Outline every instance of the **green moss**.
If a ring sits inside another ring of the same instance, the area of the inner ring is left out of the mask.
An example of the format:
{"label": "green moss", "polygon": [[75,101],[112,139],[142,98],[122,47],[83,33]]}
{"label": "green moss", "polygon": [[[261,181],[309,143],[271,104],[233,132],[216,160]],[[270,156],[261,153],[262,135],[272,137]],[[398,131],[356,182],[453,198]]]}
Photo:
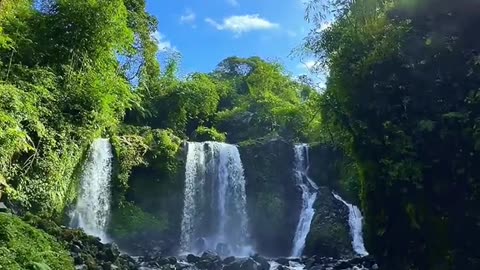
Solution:
{"label": "green moss", "polygon": [[159,173],[162,178],[170,178],[176,175],[179,166],[178,155],[182,141],[169,130],[152,129],[148,127],[144,127],[124,126],[119,135],[112,137],[112,142],[116,158],[115,178],[114,186],[116,190],[117,202],[121,202],[130,185],[130,177],[134,168],[153,168]]}
{"label": "green moss", "polygon": [[30,226],[19,218],[9,214],[0,213],[0,269],[11,270],[39,269],[66,270],[74,269],[73,260],[66,249],[51,236],[42,231]]}
{"label": "green moss", "polygon": [[282,224],[284,217],[283,209],[285,209],[285,202],[279,196],[279,194],[275,193],[271,193],[267,191],[258,194],[257,202],[256,207],[263,209],[262,214],[267,216],[271,224]]}
{"label": "green moss", "polygon": [[332,256],[336,257],[339,255],[344,255],[349,252],[350,248],[350,234],[348,228],[342,224],[333,222],[323,222],[319,220],[314,220],[311,227],[306,244],[306,252],[310,254],[315,253],[322,254],[322,256]]}
{"label": "green moss", "polygon": [[121,206],[113,211],[112,216],[111,222],[110,233],[114,238],[119,239],[123,239],[135,235],[147,232],[162,232],[166,230],[168,223],[168,218],[166,217],[160,219],[150,214],[143,211],[138,207],[133,204],[128,202],[124,202]]}
{"label": "green moss", "polygon": [[[125,125],[120,131],[119,135],[112,138],[116,160],[114,168],[113,186],[114,194],[113,216],[111,224],[112,236],[117,240],[123,240],[127,237],[133,237],[144,232],[152,232],[158,235],[163,235],[167,227],[170,232],[177,232],[180,216],[178,210],[183,202],[180,195],[183,189],[183,164],[183,160],[180,155],[182,151],[182,140],[174,135],[170,130],[153,129],[149,127],[140,127]],[[134,221],[131,216],[136,216]]]}

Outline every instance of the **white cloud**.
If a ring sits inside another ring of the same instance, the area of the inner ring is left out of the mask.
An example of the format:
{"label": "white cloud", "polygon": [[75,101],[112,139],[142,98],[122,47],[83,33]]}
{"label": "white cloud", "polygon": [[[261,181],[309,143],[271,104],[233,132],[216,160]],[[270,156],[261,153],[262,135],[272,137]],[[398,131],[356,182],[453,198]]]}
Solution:
{"label": "white cloud", "polygon": [[156,31],[152,33],[151,36],[157,44],[160,53],[161,52],[172,51],[176,51],[176,48],[173,46],[172,45],[170,41],[166,40],[166,38],[163,34],[158,31]]}
{"label": "white cloud", "polygon": [[232,6],[238,6],[239,4],[237,0],[226,0],[228,4],[230,4]]}
{"label": "white cloud", "polygon": [[213,26],[219,30],[225,30],[233,32],[237,35],[247,32],[258,30],[266,30],[280,27],[279,25],[271,22],[261,17],[257,14],[251,15],[233,16],[223,19],[223,23],[219,23],[211,18],[206,18],[205,21]]}
{"label": "white cloud", "polygon": [[193,10],[187,9],[185,13],[186,14],[181,15],[180,20],[181,23],[185,23],[187,24],[195,22],[196,18],[196,14],[192,11]]}

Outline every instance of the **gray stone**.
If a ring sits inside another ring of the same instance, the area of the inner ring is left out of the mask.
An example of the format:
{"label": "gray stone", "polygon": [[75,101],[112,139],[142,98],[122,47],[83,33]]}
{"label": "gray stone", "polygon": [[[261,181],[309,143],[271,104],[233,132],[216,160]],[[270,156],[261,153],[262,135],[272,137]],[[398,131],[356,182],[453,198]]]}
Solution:
{"label": "gray stone", "polygon": [[190,263],[195,263],[199,262],[201,258],[197,256],[192,254],[188,254],[186,258],[187,262]]}
{"label": "gray stone", "polygon": [[9,210],[3,202],[0,202],[0,212],[6,213],[10,211]]}
{"label": "gray stone", "polygon": [[88,269],[87,265],[84,264],[82,265],[75,266],[75,270],[88,270]]}

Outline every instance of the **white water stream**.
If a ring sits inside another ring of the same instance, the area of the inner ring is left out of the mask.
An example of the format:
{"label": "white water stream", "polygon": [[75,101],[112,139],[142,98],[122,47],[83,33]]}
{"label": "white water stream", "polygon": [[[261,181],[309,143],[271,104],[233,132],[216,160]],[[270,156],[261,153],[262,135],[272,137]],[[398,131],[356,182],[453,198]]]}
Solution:
{"label": "white water stream", "polygon": [[108,242],[106,231],[110,215],[110,203],[111,198],[110,185],[113,153],[111,145],[108,139],[98,139],[93,142],[89,154],[89,156],[83,169],[83,173],[81,179],[79,196],[74,210],[70,213],[71,219],[70,226],[83,229],[86,233],[100,238],[104,242]]}
{"label": "white water stream", "polygon": [[248,219],[246,209],[246,196],[244,172],[238,149],[235,145],[215,142],[207,142],[201,143],[189,142],[188,146],[185,173],[184,206],[181,227],[181,253],[200,253],[206,250],[216,251],[220,254],[242,256],[251,255],[252,249],[249,242]]}
{"label": "white water stream", "polygon": [[333,196],[338,200],[345,204],[349,210],[349,221],[350,231],[352,238],[352,246],[354,250],[358,255],[362,256],[366,256],[369,254],[364,246],[363,235],[362,228],[363,230],[363,217],[358,207],[352,204],[348,203],[344,200],[337,194],[333,193]]}
{"label": "white water stream", "polygon": [[311,223],[315,213],[314,204],[316,200],[318,187],[316,185],[308,176],[309,159],[308,150],[308,144],[300,144],[295,146],[294,150],[295,154],[295,166],[294,170],[297,185],[302,189],[302,207],[293,242],[293,248],[291,254],[292,257],[301,257],[304,248],[307,236],[310,230]]}

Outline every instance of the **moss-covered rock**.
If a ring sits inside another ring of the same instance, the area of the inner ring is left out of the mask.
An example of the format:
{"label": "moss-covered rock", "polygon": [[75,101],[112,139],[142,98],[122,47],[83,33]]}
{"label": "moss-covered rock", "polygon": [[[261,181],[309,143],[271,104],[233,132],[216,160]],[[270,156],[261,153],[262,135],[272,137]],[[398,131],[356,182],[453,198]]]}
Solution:
{"label": "moss-covered rock", "polygon": [[38,269],[65,270],[69,270],[74,269],[73,259],[63,245],[54,238],[43,231],[36,228],[28,224],[17,217],[10,214],[0,213],[0,269],[11,270],[22,270],[29,269],[34,270]]}
{"label": "moss-covered rock", "polygon": [[314,206],[315,210],[315,214],[311,226],[311,228],[306,240],[306,244],[304,254],[311,255],[330,256],[336,258],[353,256],[353,251],[351,241],[350,230],[348,222],[348,209],[344,204],[334,198],[329,188],[325,187],[320,187],[318,191],[317,199]]}
{"label": "moss-covered rock", "polygon": [[260,141],[252,141],[240,144],[239,149],[244,167],[246,180],[246,186],[248,209],[252,236],[256,241],[256,248],[257,252],[269,256],[286,256],[290,255],[294,233],[299,216],[301,193],[296,189],[295,180],[293,174],[293,166],[294,158],[293,145],[282,140],[271,140],[266,142]]}
{"label": "moss-covered rock", "polygon": [[[107,244],[101,243],[100,239],[96,237],[88,235],[81,230],[71,229],[59,226],[51,220],[47,219],[43,219],[34,215],[28,214],[23,217],[24,221],[34,227],[37,228],[53,237],[70,251],[69,254],[73,260],[76,269],[84,269],[91,270],[108,269],[129,270],[138,269],[138,266],[134,259],[124,254],[121,255],[119,250],[116,244]],[[52,267],[52,270],[58,269]],[[67,268],[58,268],[61,269],[69,269]],[[38,266],[40,268],[41,262]]]}
{"label": "moss-covered rock", "polygon": [[[184,163],[182,141],[168,130],[153,129],[145,127],[124,126],[120,134],[112,139],[114,148],[115,158],[113,179],[114,201],[111,226],[110,230],[115,240],[125,249],[137,252],[137,246],[146,245],[145,241],[158,243],[172,240],[180,237],[181,210],[183,207]],[[175,245],[164,245],[173,250]],[[135,221],[131,220],[132,216],[136,217]]]}
{"label": "moss-covered rock", "polygon": [[170,233],[168,230],[168,217],[160,218],[144,211],[139,207],[132,203],[128,202],[124,202],[122,205],[114,209],[110,223],[109,234],[123,249],[134,255],[144,255],[150,251],[150,249],[154,247],[158,249],[163,253],[172,253],[172,245],[167,245],[167,240],[171,239]]}

